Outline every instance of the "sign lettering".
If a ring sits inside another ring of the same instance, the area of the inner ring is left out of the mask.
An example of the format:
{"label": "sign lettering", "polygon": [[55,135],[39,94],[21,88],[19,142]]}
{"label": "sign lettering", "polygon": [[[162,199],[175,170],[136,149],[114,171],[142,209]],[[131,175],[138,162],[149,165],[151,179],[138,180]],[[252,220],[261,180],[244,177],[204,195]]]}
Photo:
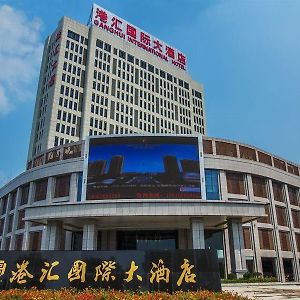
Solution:
{"label": "sign lettering", "polygon": [[183,53],[160,40],[153,36],[145,32],[139,28],[131,24],[98,5],[94,4],[92,14],[92,24],[121,38],[148,52],[173,65],[185,71],[187,67],[186,57]]}
{"label": "sign lettering", "polygon": [[0,289],[21,288],[29,288],[35,286],[39,288],[52,288],[73,287],[81,289],[88,287],[99,288],[112,288],[122,290],[157,290],[166,291],[207,289],[217,291],[221,289],[217,257],[216,251],[208,250],[177,250],[173,251],[0,251]]}

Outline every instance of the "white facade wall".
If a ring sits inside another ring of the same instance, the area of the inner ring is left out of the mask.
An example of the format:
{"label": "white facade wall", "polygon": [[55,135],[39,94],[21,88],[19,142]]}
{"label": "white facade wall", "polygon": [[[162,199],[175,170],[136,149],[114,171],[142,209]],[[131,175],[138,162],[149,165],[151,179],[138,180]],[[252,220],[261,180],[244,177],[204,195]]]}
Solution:
{"label": "white facade wall", "polygon": [[[88,135],[135,133],[175,133],[184,134],[197,133],[206,134],[206,129],[203,92],[202,85],[193,80],[188,73],[125,41],[109,33],[94,26],[88,27],[64,16],[52,35],[46,40],[41,70],[32,129],[28,160],[45,150],[55,146],[84,139]],[[54,73],[56,77],[54,84],[50,86],[49,81]],[[53,50],[59,45],[57,54],[53,56]],[[57,41],[57,32],[61,32],[60,37]],[[53,69],[53,63],[58,65]]]}
{"label": "white facade wall", "polygon": [[[240,276],[245,270],[245,263],[253,262],[254,271],[263,272],[263,260],[273,259],[276,269],[277,278],[282,281],[286,280],[284,261],[288,260],[292,263],[294,280],[299,280],[300,240],[300,229],[298,224],[300,213],[299,195],[300,181],[300,176],[277,168],[273,165],[275,157],[268,153],[264,152],[272,157],[272,165],[238,157],[232,157],[224,155],[218,155],[216,149],[216,142],[232,143],[238,147],[241,145],[227,141],[205,138],[212,142],[212,154],[208,154],[204,147],[204,165],[205,169],[219,170],[220,200],[202,200],[198,201],[186,199],[162,200],[152,199],[136,200],[124,199],[78,202],[79,174],[83,172],[84,164],[83,157],[75,158],[42,165],[28,170],[17,177],[0,190],[0,211],[6,202],[7,209],[0,217],[2,234],[0,239],[1,243],[1,249],[21,249],[26,250],[32,247],[33,232],[40,232],[41,248],[45,250],[46,240],[51,240],[51,248],[63,247],[70,249],[71,238],[69,232],[80,230],[85,232],[83,244],[84,249],[95,249],[97,242],[96,232],[101,230],[101,249],[116,249],[116,231],[125,228],[139,229],[178,230],[179,234],[179,248],[203,247],[203,233],[206,229],[217,228],[224,229],[224,244],[227,272],[233,272],[235,267]],[[245,190],[244,194],[231,194],[228,189],[227,174],[232,173],[243,174]],[[70,174],[70,188],[68,197],[55,198],[55,188],[57,177],[66,174]],[[265,179],[268,192],[265,198],[255,196],[253,189],[253,179],[256,175]],[[47,179],[47,192],[45,200],[35,201],[36,185],[42,179]],[[265,249],[262,245],[261,234],[262,230],[270,230],[273,242],[271,249]],[[240,237],[242,233],[240,226],[243,222],[243,230],[249,230],[251,243],[251,248],[244,248]],[[283,201],[277,201],[274,197],[272,184],[277,182],[282,185]],[[264,215],[264,204],[270,205],[270,223],[263,223],[259,217]],[[279,224],[278,208],[284,208],[287,221],[285,227]],[[22,192],[24,187],[29,184],[28,204],[21,204]],[[282,233],[286,233],[288,237],[289,250],[282,249]],[[56,237],[56,232],[61,232],[62,228],[67,231],[64,244]],[[297,190],[297,202],[293,203],[288,192],[291,187]],[[20,217],[25,209],[25,224],[20,227]],[[16,207],[11,209],[12,197],[16,198]],[[282,160],[287,166],[292,165],[299,170],[299,166]],[[247,145],[242,145],[253,148],[257,153],[263,151]],[[22,244],[18,243],[18,236],[22,236]],[[226,224],[236,224],[228,229]],[[293,216],[294,212],[298,213],[298,217]],[[236,151],[240,157],[240,151]],[[239,228],[238,234],[235,228]],[[235,260],[239,261],[238,265]]]}

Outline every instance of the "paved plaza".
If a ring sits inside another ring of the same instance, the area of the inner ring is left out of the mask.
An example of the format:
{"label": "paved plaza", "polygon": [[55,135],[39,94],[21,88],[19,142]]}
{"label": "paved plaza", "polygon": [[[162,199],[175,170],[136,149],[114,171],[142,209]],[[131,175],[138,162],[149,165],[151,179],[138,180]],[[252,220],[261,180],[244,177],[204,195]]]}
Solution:
{"label": "paved plaza", "polygon": [[300,284],[296,283],[261,283],[251,284],[243,283],[241,284],[222,284],[223,291],[237,292],[242,295],[247,296],[252,299],[260,299],[258,300],[264,299],[281,300],[294,299],[292,300],[298,299],[300,300]]}

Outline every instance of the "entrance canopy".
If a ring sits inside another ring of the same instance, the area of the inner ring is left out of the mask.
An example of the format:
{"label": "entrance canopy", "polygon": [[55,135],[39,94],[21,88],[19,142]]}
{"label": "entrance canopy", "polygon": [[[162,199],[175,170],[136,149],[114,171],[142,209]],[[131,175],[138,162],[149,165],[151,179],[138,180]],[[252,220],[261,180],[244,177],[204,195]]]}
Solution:
{"label": "entrance canopy", "polygon": [[99,201],[75,203],[61,203],[57,204],[33,206],[26,209],[25,220],[41,224],[46,224],[50,221],[61,221],[65,228],[81,228],[86,223],[91,221],[98,226],[102,228],[169,228],[173,227],[180,228],[189,228],[191,218],[201,218],[205,227],[212,228],[225,228],[228,219],[238,218],[244,223],[256,219],[265,215],[264,205],[261,203],[246,201],[223,201],[167,200],[162,201],[152,200],[147,201],[143,200],[139,201],[125,200],[115,200],[113,201]]}

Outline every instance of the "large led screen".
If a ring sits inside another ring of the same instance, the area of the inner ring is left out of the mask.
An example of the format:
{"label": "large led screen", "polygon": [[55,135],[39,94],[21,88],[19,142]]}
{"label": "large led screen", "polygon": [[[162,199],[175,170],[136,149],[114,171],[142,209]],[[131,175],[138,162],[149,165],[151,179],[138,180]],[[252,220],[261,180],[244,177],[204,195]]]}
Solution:
{"label": "large led screen", "polygon": [[158,136],[150,136],[144,137],[128,136],[125,137],[90,138],[89,147],[88,165],[86,191],[86,200],[115,199],[160,199],[201,198],[200,167],[199,156],[198,137]]}

